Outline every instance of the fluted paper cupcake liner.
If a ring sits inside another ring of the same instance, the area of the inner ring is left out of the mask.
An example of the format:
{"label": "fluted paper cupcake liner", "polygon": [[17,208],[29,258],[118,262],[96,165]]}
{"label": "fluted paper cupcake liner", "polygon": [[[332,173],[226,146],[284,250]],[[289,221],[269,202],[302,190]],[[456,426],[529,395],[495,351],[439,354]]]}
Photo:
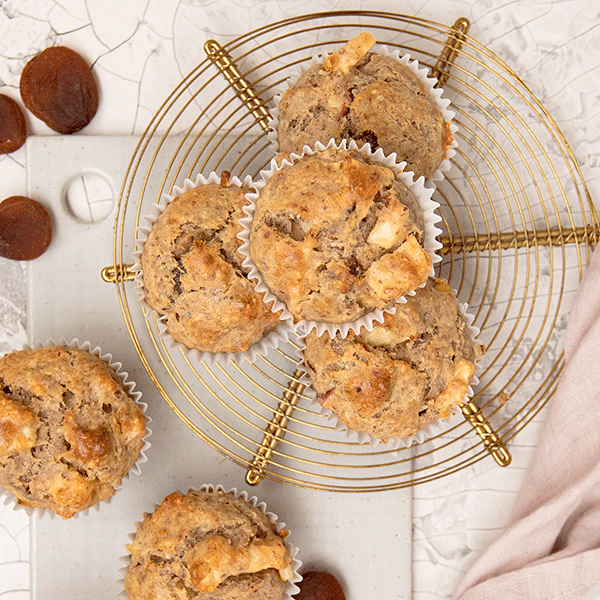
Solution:
{"label": "fluted paper cupcake liner", "polygon": [[[74,514],[71,519],[88,515],[91,510],[100,511],[102,504],[110,504],[117,493],[121,493],[124,488],[124,481],[129,480],[132,475],[141,475],[141,465],[147,462],[146,452],[151,445],[148,439],[152,433],[148,426],[152,420],[146,413],[147,405],[142,399],[142,393],[135,390],[136,384],[130,380],[128,373],[122,370],[122,363],[113,360],[112,354],[103,352],[98,346],[93,347],[89,341],[80,342],[76,337],[68,343],[65,338],[61,338],[56,342],[50,338],[44,343],[38,340],[32,345],[25,345],[23,349],[35,349],[56,346],[71,347],[86,351],[107,363],[121,379],[129,395],[143,411],[146,421],[146,433],[143,439],[143,444],[138,458],[127,473],[123,477],[120,483],[115,486],[113,495],[105,500],[99,501],[92,506]],[[25,506],[21,506],[13,493],[0,487],[0,498],[4,505],[13,505],[14,510],[24,510],[29,517],[47,518],[54,519],[58,515],[50,509]]]}
{"label": "fluted paper cupcake liner", "polygon": [[[392,57],[411,69],[425,85],[438,106],[444,120],[448,125],[452,140],[440,165],[432,175],[424,184],[428,187],[433,187],[445,177],[445,173],[451,169],[451,158],[455,156],[458,145],[454,134],[459,130],[453,122],[455,114],[450,108],[451,101],[443,96],[444,92],[442,88],[436,87],[439,80],[429,75],[429,68],[420,65],[417,59],[413,59],[409,53],[400,54],[399,49],[391,50],[383,44],[375,44],[370,51]],[[276,155],[279,151],[278,135],[277,131],[279,123],[279,106],[284,92],[295,84],[300,76],[309,68],[317,64],[322,64],[330,51],[326,50],[314,53],[308,66],[293,65],[288,77],[281,85],[280,91],[273,98],[275,106],[270,110],[271,118],[269,122],[270,129],[268,136],[270,143],[269,149]]]}
{"label": "fluted paper cupcake liner", "polygon": [[[172,194],[163,194],[158,202],[152,205],[150,212],[142,220],[147,224],[138,226],[136,242],[136,251],[132,253],[133,264],[130,270],[135,273],[136,291],[138,295],[138,302],[144,310],[144,315],[147,320],[155,319],[157,324],[159,337],[172,349],[178,349],[187,357],[195,361],[213,365],[217,362],[226,364],[233,360],[240,364],[245,358],[253,363],[258,355],[266,355],[268,351],[287,341],[294,328],[291,322],[282,318],[275,329],[244,351],[230,352],[209,352],[191,348],[177,341],[167,330],[166,317],[148,306],[146,302],[141,257],[143,246],[146,241],[154,223],[169,203],[175,198],[185,192],[202,185],[220,183],[221,177],[215,172],[211,172],[207,178],[199,173],[193,181],[186,178],[182,187],[174,186]],[[252,188],[253,184],[251,176],[247,176],[243,182],[235,176],[230,179],[230,185]]]}
{"label": "fluted paper cupcake liner", "polygon": [[[437,253],[443,246],[436,237],[442,232],[436,225],[442,218],[436,212],[440,205],[431,198],[434,189],[425,187],[423,176],[415,180],[411,171],[404,171],[405,162],[396,163],[394,155],[386,156],[380,148],[373,153],[368,143],[359,148],[354,140],[343,140],[338,144],[332,138],[326,146],[317,141],[313,149],[306,146],[302,155],[291,154],[289,158],[281,161],[272,158],[269,168],[260,172],[260,179],[254,182],[255,192],[245,194],[250,203],[244,207],[247,217],[240,219],[244,229],[238,236],[243,242],[238,251],[245,257],[242,264],[250,270],[248,277],[256,281],[256,290],[263,293],[265,302],[272,302],[272,308],[274,312],[282,311],[282,317],[293,322],[294,318],[283,301],[279,300],[268,288],[250,254],[249,234],[256,204],[262,190],[273,175],[287,166],[290,166],[303,157],[317,154],[329,148],[334,148],[359,152],[363,156],[371,161],[382,164],[393,170],[397,178],[407,186],[416,198],[424,218],[423,247],[432,259],[431,275],[433,275],[435,264],[441,261],[441,256]],[[327,331],[332,338],[338,332],[345,338],[350,330],[356,333],[363,327],[370,331],[374,322],[383,322],[384,312],[395,312],[395,305],[385,309],[376,309],[351,322],[337,323],[303,320],[296,322],[296,330],[300,333],[308,333],[314,329],[320,335]],[[399,297],[396,302],[405,302],[405,297]]]}
{"label": "fluted paper cupcake liner", "polygon": [[[260,502],[256,496],[251,496],[245,491],[240,491],[236,488],[225,489],[222,485],[205,484],[197,488],[190,488],[187,493],[191,491],[216,492],[231,493],[237,498],[240,498],[249,503],[264,513],[275,526],[278,532],[284,529],[289,532],[286,523],[279,521],[278,517],[275,513],[268,511],[267,506],[265,502]],[[288,541],[291,534],[284,539],[284,544],[290,553],[292,560],[292,567],[293,575],[291,581],[286,581],[286,600],[292,600],[293,596],[299,592],[299,588],[296,584],[302,580],[302,576],[298,573],[303,563],[297,557],[299,550]],[[118,581],[120,589],[118,596],[121,600],[127,600],[128,596],[125,589],[125,579],[127,571],[131,562],[131,556],[127,543],[125,546],[126,554],[120,557],[120,562],[124,565],[119,571],[120,577]],[[137,530],[141,524],[141,521],[134,523],[135,531],[127,536],[132,543],[135,538]],[[161,504],[155,504],[152,512],[156,511]]]}
{"label": "fluted paper cupcake liner", "polygon": [[[302,373],[298,380],[306,386],[305,394],[310,400],[314,408],[338,431],[345,436],[348,441],[363,444],[368,444],[373,447],[380,446],[386,449],[393,449],[408,448],[416,444],[421,444],[434,437],[442,434],[463,421],[462,411],[458,405],[452,408],[449,418],[440,418],[407,438],[396,438],[384,441],[364,432],[359,432],[351,429],[340,421],[335,413],[320,404],[304,365],[305,336],[298,337],[298,348],[296,352],[299,362],[297,367]],[[474,324],[474,317],[469,313],[467,304],[457,302],[457,308],[464,320],[471,340],[476,351],[474,361],[474,374],[465,395],[465,400],[472,398],[474,394],[474,389],[479,383],[479,376],[482,370],[477,352],[477,348],[482,346],[478,339],[480,331]],[[456,299],[456,292],[452,290],[453,295]]]}

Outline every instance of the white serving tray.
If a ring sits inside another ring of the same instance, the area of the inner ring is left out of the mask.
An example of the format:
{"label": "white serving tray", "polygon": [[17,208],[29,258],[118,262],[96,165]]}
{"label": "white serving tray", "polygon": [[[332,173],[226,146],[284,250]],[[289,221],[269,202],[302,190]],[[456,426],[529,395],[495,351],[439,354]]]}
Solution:
{"label": "white serving tray", "polygon": [[44,517],[32,519],[32,600],[110,600],[116,598],[121,589],[118,581],[124,547],[144,511],[150,511],[170,492],[211,483],[244,489],[261,500],[286,523],[305,568],[323,568],[335,573],[343,583],[348,600],[375,598],[411,599],[411,488],[373,493],[331,493],[304,489],[266,480],[253,489],[246,486],[243,470],[201,441],[169,408],[149,378],[138,357],[125,326],[114,285],[101,281],[100,269],[113,263],[113,233],[115,207],[103,221],[86,224],[73,217],[64,198],[67,184],[85,170],[98,170],[106,175],[117,195],[138,139],[131,137],[67,136],[30,137],[27,142],[27,195],[42,202],[53,214],[54,238],[47,252],[28,265],[28,329],[31,341],[61,338],[87,340],[119,360],[143,393],[152,422],[151,446],[140,476],[133,476],[110,504],[103,504],[100,510],[68,520]]}

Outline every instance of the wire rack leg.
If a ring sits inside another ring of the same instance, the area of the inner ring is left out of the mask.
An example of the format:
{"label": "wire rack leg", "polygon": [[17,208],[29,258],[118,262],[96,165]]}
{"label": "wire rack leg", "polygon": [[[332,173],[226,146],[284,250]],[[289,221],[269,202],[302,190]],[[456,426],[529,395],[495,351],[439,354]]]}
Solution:
{"label": "wire rack leg", "polygon": [[262,479],[265,471],[271,459],[276,446],[285,434],[286,428],[290,417],[294,410],[302,392],[306,388],[299,380],[302,374],[302,370],[296,370],[293,375],[284,393],[272,420],[267,427],[262,441],[246,474],[246,482],[250,485],[257,485]]}

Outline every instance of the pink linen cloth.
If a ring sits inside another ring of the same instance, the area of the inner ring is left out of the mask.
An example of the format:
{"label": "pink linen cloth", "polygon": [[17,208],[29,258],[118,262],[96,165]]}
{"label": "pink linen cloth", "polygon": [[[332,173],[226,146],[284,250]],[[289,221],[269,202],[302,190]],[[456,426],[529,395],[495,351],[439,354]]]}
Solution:
{"label": "pink linen cloth", "polygon": [[577,599],[585,597],[587,591],[600,581],[600,247],[594,253],[570,314],[564,341],[565,366],[550,407],[549,414],[531,463],[517,496],[509,524],[497,540],[487,549],[466,574],[453,596],[453,600],[540,600]]}

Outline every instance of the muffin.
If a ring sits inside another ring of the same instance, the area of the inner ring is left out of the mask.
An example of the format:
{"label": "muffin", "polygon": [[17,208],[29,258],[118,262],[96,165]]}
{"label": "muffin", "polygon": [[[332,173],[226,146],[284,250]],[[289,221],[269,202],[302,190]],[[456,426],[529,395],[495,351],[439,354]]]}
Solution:
{"label": "muffin", "polygon": [[228,171],[224,171],[219,182],[209,183],[188,189],[170,201],[153,224],[143,247],[140,259],[145,303],[160,315],[168,333],[175,340],[190,349],[213,353],[232,353],[246,350],[274,330],[279,322],[279,318],[264,301],[262,295],[254,290],[254,285],[247,277],[247,270],[242,266],[243,256],[237,252],[241,242],[237,237],[242,228],[237,221],[245,215],[241,208],[247,203],[245,195],[249,188],[230,184]]}
{"label": "muffin", "polygon": [[319,403],[334,414],[348,429],[366,434],[381,441],[409,438],[439,419],[449,417],[452,409],[464,400],[473,377],[476,349],[463,316],[447,283],[440,279],[430,278],[425,287],[417,290],[414,296],[407,297],[406,303],[397,305],[395,314],[385,314],[383,324],[376,323],[371,331],[361,330],[360,334],[349,334],[346,338],[318,336],[312,331],[305,339],[304,366]]}
{"label": "muffin", "polygon": [[140,405],[132,398],[123,380],[108,363],[84,349],[58,345],[12,352],[0,358],[0,485],[13,494],[21,505],[38,509],[48,509],[66,519],[114,495],[116,488],[140,456],[146,432],[146,419]]}
{"label": "muffin", "polygon": [[186,494],[175,492],[167,496],[154,512],[145,516],[129,546],[130,562],[125,575],[125,589],[129,600],[145,600],[149,598],[212,600],[281,600],[287,597],[287,582],[293,580],[292,555],[284,540],[289,533],[283,529],[278,530],[276,524],[257,506],[234,493],[219,490],[191,490]]}
{"label": "muffin", "polygon": [[444,160],[453,140],[450,126],[431,90],[434,80],[429,88],[424,82],[425,76],[417,74],[404,58],[400,60],[388,54],[369,51],[375,42],[371,34],[364,32],[327,57],[324,62],[312,65],[281,96],[278,106],[276,133],[279,152],[301,154],[304,145],[312,147],[317,140],[325,144],[332,138],[339,142],[343,139],[355,139],[359,145],[368,142],[373,150],[381,146],[386,155],[396,153],[398,161],[407,161],[406,169],[414,172],[416,177],[431,178]]}
{"label": "muffin", "polygon": [[424,221],[423,212],[415,193],[390,166],[370,159],[357,150],[331,146],[311,154],[307,154],[291,163],[287,161],[269,177],[257,195],[248,235],[248,252],[260,278],[268,290],[285,305],[295,320],[340,324],[354,321],[376,309],[387,309],[405,294],[424,284],[431,271],[432,259],[424,247]]}

